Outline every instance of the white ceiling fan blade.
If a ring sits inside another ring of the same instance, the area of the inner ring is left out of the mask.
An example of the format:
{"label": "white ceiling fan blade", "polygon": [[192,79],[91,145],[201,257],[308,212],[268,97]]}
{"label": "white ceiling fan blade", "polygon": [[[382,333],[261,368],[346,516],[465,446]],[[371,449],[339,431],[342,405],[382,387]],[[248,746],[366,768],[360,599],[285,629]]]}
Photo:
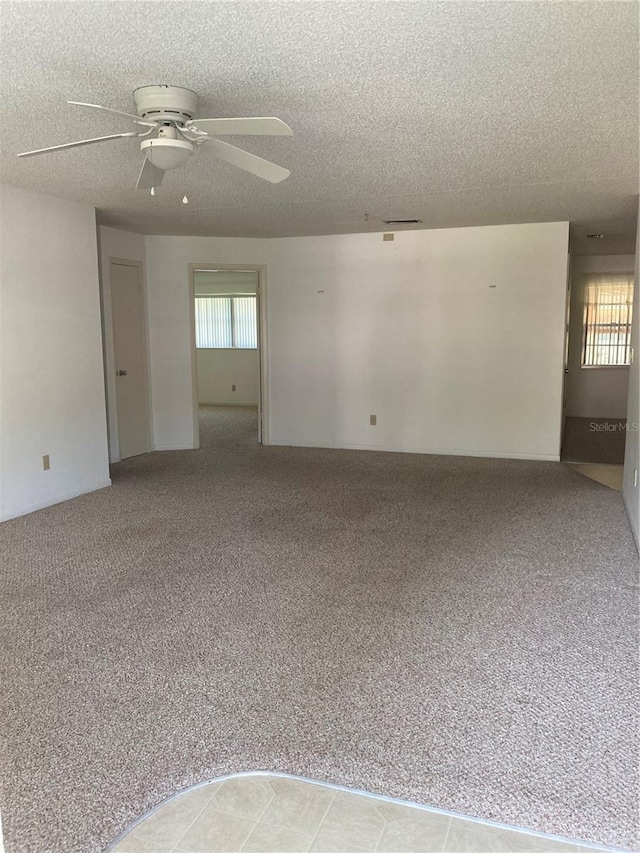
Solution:
{"label": "white ceiling fan blade", "polygon": [[277,183],[285,179],[290,175],[290,171],[255,155],[220,140],[210,138],[203,143],[220,159],[272,183]]}
{"label": "white ceiling fan blade", "polygon": [[250,118],[227,118],[195,119],[188,124],[205,131],[212,136],[237,134],[238,135],[255,135],[288,136],[293,135],[292,129],[283,121],[274,117],[254,117]]}
{"label": "white ceiling fan blade", "polygon": [[149,189],[160,186],[162,182],[165,171],[153,165],[149,159],[145,157],[136,186],[136,189]]}
{"label": "white ceiling fan blade", "polygon": [[67,103],[73,105],[94,109],[130,118],[140,124],[152,127],[156,126],[155,122],[146,121],[139,116],[129,113],[98,105],[80,102],[76,102],[68,100]]}
{"label": "white ceiling fan blade", "polygon": [[128,132],[88,139],[59,145],[21,153],[16,156],[20,158],[28,157],[42,154],[54,151],[72,148],[118,138],[135,137],[139,135],[136,131]]}

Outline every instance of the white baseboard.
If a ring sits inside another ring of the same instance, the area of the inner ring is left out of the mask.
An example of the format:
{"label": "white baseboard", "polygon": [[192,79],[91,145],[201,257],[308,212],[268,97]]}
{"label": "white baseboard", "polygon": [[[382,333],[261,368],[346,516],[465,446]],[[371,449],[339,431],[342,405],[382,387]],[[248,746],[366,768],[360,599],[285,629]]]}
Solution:
{"label": "white baseboard", "polygon": [[193,444],[182,444],[178,445],[158,445],[154,446],[153,451],[165,451],[188,450],[192,450],[199,449]]}
{"label": "white baseboard", "polygon": [[460,456],[466,457],[512,459],[535,461],[545,461],[560,462],[560,454],[547,455],[543,454],[527,454],[505,453],[493,451],[452,450],[448,449],[420,448],[413,448],[359,444],[344,444],[304,442],[281,440],[271,438],[268,444],[276,446],[311,447],[330,449],[363,450],[396,453],[405,453],[427,455]]}
{"label": "white baseboard", "polygon": [[221,406],[232,407],[253,408],[258,409],[258,403],[244,402],[240,403],[235,401],[223,401],[209,402],[199,401],[198,406]]}
{"label": "white baseboard", "polygon": [[68,500],[111,486],[111,478],[97,484],[77,490],[52,497],[8,512],[0,514],[0,522],[7,521]]}

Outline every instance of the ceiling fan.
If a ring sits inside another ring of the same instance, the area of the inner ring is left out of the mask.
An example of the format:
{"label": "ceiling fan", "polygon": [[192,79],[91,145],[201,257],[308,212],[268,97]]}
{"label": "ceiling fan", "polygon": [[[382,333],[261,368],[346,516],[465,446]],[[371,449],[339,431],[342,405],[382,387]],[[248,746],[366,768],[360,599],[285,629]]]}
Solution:
{"label": "ceiling fan", "polygon": [[136,187],[153,191],[162,184],[164,172],[183,166],[198,148],[207,149],[217,158],[273,183],[278,183],[290,175],[289,170],[216,138],[225,135],[253,135],[290,136],[293,132],[287,124],[274,117],[196,119],[197,95],[190,90],[173,86],[143,86],[133,92],[137,115],[93,104],[69,101],[73,105],[108,112],[128,118],[146,129],[140,132],[136,130],[73,142],[21,153],[16,156],[23,158],[119,138],[141,137],[140,149],[145,156]]}

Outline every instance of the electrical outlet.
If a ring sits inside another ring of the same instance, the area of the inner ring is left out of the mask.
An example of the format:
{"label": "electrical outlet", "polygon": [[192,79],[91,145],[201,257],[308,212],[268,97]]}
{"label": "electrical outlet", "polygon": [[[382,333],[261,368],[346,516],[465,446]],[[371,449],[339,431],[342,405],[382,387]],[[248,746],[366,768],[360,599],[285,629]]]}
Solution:
{"label": "electrical outlet", "polygon": [[46,471],[50,470],[50,458],[48,454],[47,455],[43,455],[42,460],[43,470]]}
{"label": "electrical outlet", "polygon": [[236,385],[234,384],[232,384],[231,388],[232,392],[235,392],[236,390]]}
{"label": "electrical outlet", "polygon": [[377,425],[377,417],[375,414],[371,414],[370,417],[370,425],[374,426]]}
{"label": "electrical outlet", "polygon": [[395,233],[384,233],[383,236],[383,241],[394,241],[395,237]]}

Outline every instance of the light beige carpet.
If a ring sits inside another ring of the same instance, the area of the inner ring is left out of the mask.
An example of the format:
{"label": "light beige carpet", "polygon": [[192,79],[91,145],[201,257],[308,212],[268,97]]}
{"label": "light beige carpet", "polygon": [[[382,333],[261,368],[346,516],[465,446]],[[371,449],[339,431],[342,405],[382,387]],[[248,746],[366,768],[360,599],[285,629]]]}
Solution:
{"label": "light beige carpet", "polygon": [[2,564],[2,803],[7,853],[97,852],[146,809],[192,783],[240,770],[269,769],[325,780],[562,835],[632,848],[638,838],[638,562],[620,495],[560,464],[257,446],[252,412],[224,410],[203,413],[203,450],[145,455],[114,466],[112,488],[0,525]]}

